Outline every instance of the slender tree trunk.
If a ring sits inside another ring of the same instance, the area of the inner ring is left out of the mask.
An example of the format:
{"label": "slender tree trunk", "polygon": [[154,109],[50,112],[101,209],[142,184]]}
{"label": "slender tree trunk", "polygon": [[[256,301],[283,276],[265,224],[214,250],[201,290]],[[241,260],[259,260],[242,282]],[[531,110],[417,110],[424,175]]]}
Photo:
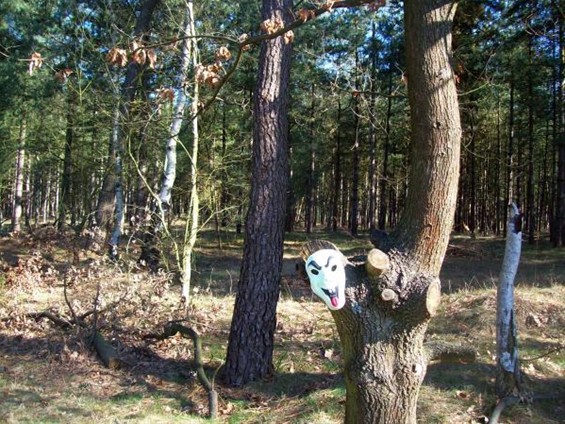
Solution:
{"label": "slender tree trunk", "polygon": [[332,204],[332,231],[336,233],[340,217],[339,211],[340,197],[341,171],[341,134],[340,130],[341,116],[341,102],[338,96],[338,102],[336,138],[336,144],[334,154],[334,175],[332,191],[333,195]]}
{"label": "slender tree trunk", "polygon": [[514,282],[520,259],[522,239],[522,218],[515,204],[509,206],[510,211],[508,220],[505,252],[497,292],[497,356],[496,389],[497,397],[502,398],[511,395],[517,395],[521,390],[521,379],[518,356],[516,320],[514,306]]}
{"label": "slender tree trunk", "polygon": [[[360,130],[359,107],[360,97],[359,76],[356,79],[356,92],[353,100],[354,102],[354,141],[352,149],[352,169],[351,194],[350,231],[353,236],[358,236],[359,200],[359,181],[360,149]],[[359,69],[358,60],[358,52],[356,52],[356,69]]]}
{"label": "slender tree trunk", "polygon": [[[501,220],[502,184],[497,183],[495,184],[496,202],[496,221],[495,219],[496,225],[495,234],[500,235]],[[496,156],[499,162],[501,161],[503,156],[502,151],[501,123],[500,114],[500,99],[497,102],[497,139],[496,143],[497,149],[497,154]],[[495,182],[499,182],[502,181],[502,177],[503,175],[501,166],[496,166],[496,177]]]}
{"label": "slender tree trunk", "polygon": [[[279,295],[283,253],[284,217],[288,180],[288,94],[291,48],[290,44],[285,44],[281,36],[271,40],[263,41],[261,45],[258,74],[253,104],[254,112],[252,175],[250,206],[247,218],[244,251],[224,370],[225,381],[229,385],[237,386],[268,376],[272,371],[272,360],[276,322],[276,307]],[[278,18],[287,24],[291,19],[292,2],[288,0],[263,0],[262,20]]]}
{"label": "slender tree trunk", "polygon": [[[510,90],[508,132],[507,162],[506,187],[506,193],[505,204],[508,205],[514,196],[514,192],[513,188],[514,178],[513,170],[514,164],[514,108],[514,98],[515,86],[513,77],[511,77]],[[504,209],[504,222],[507,222],[508,215],[506,209]],[[503,228],[503,234],[506,238],[506,225]]]}
{"label": "slender tree trunk", "polygon": [[[199,145],[198,119],[199,85],[195,79],[192,95],[191,109],[192,121],[192,145],[190,159],[190,196],[188,216],[185,232],[183,250],[183,263],[181,280],[182,286],[182,295],[185,300],[185,308],[189,303],[189,297],[192,273],[192,258],[197,238],[199,223],[199,203],[197,179],[197,169]],[[193,2],[189,0],[187,12],[187,33],[191,36],[190,41],[191,56],[193,68],[196,68],[198,64],[198,49],[197,45],[194,13],[193,8]]]}
{"label": "slender tree trunk", "polygon": [[311,234],[314,226],[315,192],[315,186],[316,154],[316,140],[314,136],[314,124],[315,102],[315,85],[312,83],[311,90],[311,100],[310,123],[309,129],[310,143],[309,167],[308,167],[306,203],[305,218],[305,226],[307,234]]}
{"label": "slender tree trunk", "polygon": [[[187,36],[183,41],[181,52],[181,66],[176,84],[177,92],[165,150],[165,163],[158,197],[149,230],[144,234],[142,250],[139,260],[148,265],[151,269],[156,270],[159,266],[161,254],[157,245],[159,234],[166,228],[167,218],[171,212],[171,203],[172,191],[176,177],[177,155],[177,146],[179,142],[179,135],[183,123],[187,101],[184,87],[188,84],[188,72],[191,62],[197,62],[196,53],[196,41],[191,37],[193,28],[191,21],[193,17],[192,1],[187,4],[184,32]],[[196,165],[198,146],[197,120],[196,115],[198,103],[198,99],[193,98],[192,104],[193,110],[193,141],[191,161],[191,202],[195,199],[197,208],[197,195],[193,200],[192,191],[196,189]],[[184,252],[191,238],[189,234],[192,227],[192,215],[189,203],[189,213],[190,217],[185,228],[185,239],[183,243],[183,252],[179,258],[181,271],[181,280],[190,281],[190,269],[185,267],[190,264],[190,260],[185,261],[184,257],[190,259],[190,252]],[[184,284],[182,294],[188,302],[188,295],[185,291]],[[198,94],[197,85],[195,85],[194,96]],[[198,226],[198,219],[194,225]]]}
{"label": "slender tree trunk", "polygon": [[555,247],[565,247],[565,112],[563,91],[565,60],[563,53],[565,49],[564,41],[563,20],[562,13],[557,13],[559,29],[559,58],[557,72],[557,78],[555,82],[557,93],[556,109],[554,123],[554,142],[556,146],[557,163],[556,170],[556,184],[554,206],[554,213],[551,238]]}
{"label": "slender tree trunk", "polygon": [[74,122],[76,111],[76,94],[71,86],[67,84],[67,116],[64,154],[62,180],[61,183],[61,201],[59,205],[58,224],[58,229],[62,230],[66,224],[68,212],[72,209],[73,196],[72,189],[73,159],[73,153],[75,134],[75,126]]}
{"label": "slender tree trunk", "polygon": [[535,213],[534,172],[534,97],[532,76],[533,70],[533,36],[530,34],[529,39],[528,53],[529,57],[528,82],[528,143],[527,176],[526,203],[527,207],[526,211],[528,238],[528,244],[533,245],[535,241],[535,235],[536,231],[535,224]]}
{"label": "slender tree trunk", "polygon": [[345,423],[395,423],[416,424],[416,405],[420,386],[426,372],[428,354],[423,345],[424,336],[429,318],[436,313],[440,295],[439,273],[452,227],[458,183],[461,128],[451,54],[451,30],[456,2],[441,0],[408,0],[404,2],[407,59],[409,80],[408,87],[411,115],[411,149],[409,189],[403,214],[396,228],[390,236],[374,240],[375,245],[385,253],[390,265],[378,271],[374,258],[381,257],[383,252],[369,252],[366,263],[360,266],[346,265],[346,306],[332,313],[342,342],[347,393]]}
{"label": "slender tree trunk", "polygon": [[122,232],[124,217],[124,211],[123,174],[123,166],[122,162],[123,154],[123,148],[120,137],[120,126],[119,122],[120,118],[120,106],[115,107],[113,127],[111,140],[112,144],[112,150],[114,153],[114,173],[116,177],[114,184],[115,205],[113,223],[113,229],[108,242],[108,253],[110,259],[115,260],[118,258],[118,246]]}
{"label": "slender tree trunk", "polygon": [[[294,227],[296,215],[295,195],[293,186],[292,182],[293,174],[292,166],[288,166],[288,171],[289,175],[287,180],[289,181],[286,205],[285,224],[285,231],[289,233],[294,231]],[[289,136],[289,163],[292,163],[293,151],[292,145],[292,141]]]}
{"label": "slender tree trunk", "polygon": [[12,210],[12,233],[19,233],[21,230],[21,220],[23,208],[23,194],[24,180],[25,158],[25,150],[26,138],[27,122],[25,113],[22,113],[20,124],[19,138],[19,142],[17,154],[15,176]]}
{"label": "slender tree trunk", "polygon": [[381,230],[385,230],[386,226],[387,206],[387,190],[389,174],[388,165],[389,161],[390,139],[390,133],[391,129],[390,124],[391,120],[392,100],[393,79],[392,72],[389,76],[388,93],[386,118],[385,127],[385,135],[383,143],[383,157],[381,179],[380,177],[379,187],[380,195],[379,193],[380,205],[378,223],[378,228]]}
{"label": "slender tree trunk", "polygon": [[376,102],[377,78],[377,64],[378,54],[376,50],[377,45],[376,34],[376,27],[374,22],[372,25],[372,36],[373,50],[371,53],[371,90],[369,108],[369,144],[370,148],[369,161],[369,189],[368,212],[367,217],[369,231],[375,230],[376,199],[377,189],[377,177],[376,173],[377,163],[376,159],[377,145],[376,129],[377,127],[376,110],[375,106]]}
{"label": "slender tree trunk", "polygon": [[[130,116],[130,107],[136,95],[140,80],[140,76],[145,66],[132,61],[127,66],[125,79],[122,85],[113,120],[110,141],[107,171],[98,200],[96,217],[100,228],[109,228],[113,220],[113,227],[109,243],[109,256],[116,259],[118,246],[121,237],[124,211],[124,200],[122,174],[122,165],[124,145],[124,133],[123,124],[129,122]],[[134,33],[135,37],[142,37],[148,33],[153,13],[161,0],[145,0],[142,5],[138,16]],[[114,210],[113,218],[108,219],[112,210]]]}

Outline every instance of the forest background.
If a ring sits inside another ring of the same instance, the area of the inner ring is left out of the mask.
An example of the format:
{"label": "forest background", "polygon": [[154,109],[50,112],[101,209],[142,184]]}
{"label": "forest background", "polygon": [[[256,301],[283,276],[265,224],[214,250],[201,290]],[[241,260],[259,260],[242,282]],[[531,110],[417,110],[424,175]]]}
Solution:
{"label": "forest background", "polygon": [[[182,71],[180,57],[185,6],[171,2],[155,9],[149,32],[134,47],[137,2],[13,2],[2,6],[1,109],[1,220],[11,220],[18,177],[23,185],[24,221],[29,228],[55,220],[77,229],[109,225],[114,200],[106,201],[108,174],[116,173],[110,157],[115,105],[124,101],[121,89],[127,71],[128,55],[134,50],[140,73],[126,118],[120,117],[123,136],[122,172],[126,227],[142,225],[159,189],[164,167],[166,142]],[[394,2],[377,13],[361,9],[335,12],[301,27],[295,34],[290,114],[292,194],[288,197],[288,231],[299,225],[309,230],[317,226],[348,229],[393,228],[402,210],[407,188],[408,114],[401,6]],[[563,245],[563,125],[563,46],[562,11],[559,2],[463,2],[459,6],[454,29],[454,54],[464,132],[459,195],[454,229],[458,232],[499,235],[504,232],[507,200],[514,198],[526,215],[525,232],[530,243],[550,230],[555,245]],[[200,94],[203,105],[216,96],[199,117],[201,147],[197,172],[202,221],[234,226],[243,224],[248,199],[251,138],[251,99],[257,63],[257,49],[244,52],[235,71],[216,94],[214,89],[232,66],[236,56],[222,63],[215,81],[210,77]],[[241,34],[258,35],[258,4],[241,2],[236,5],[208,2],[194,5],[201,65],[216,64],[216,54],[222,46],[234,52]],[[177,175],[171,203],[175,217],[186,214],[190,197],[190,154],[178,154]],[[188,124],[178,133],[182,147],[190,149],[192,133]],[[26,152],[20,176],[15,167],[18,149]],[[188,92],[196,77],[189,76],[183,89]]]}

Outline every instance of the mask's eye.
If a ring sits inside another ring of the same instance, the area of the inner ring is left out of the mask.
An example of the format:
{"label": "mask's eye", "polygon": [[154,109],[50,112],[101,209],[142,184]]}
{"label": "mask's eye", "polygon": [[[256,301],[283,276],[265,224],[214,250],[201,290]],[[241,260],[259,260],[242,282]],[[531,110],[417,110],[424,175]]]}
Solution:
{"label": "mask's eye", "polygon": [[314,275],[318,275],[319,273],[319,271],[315,269],[311,269],[310,272]]}
{"label": "mask's eye", "polygon": [[336,271],[337,267],[337,265],[333,265],[331,268],[332,273],[334,271]]}

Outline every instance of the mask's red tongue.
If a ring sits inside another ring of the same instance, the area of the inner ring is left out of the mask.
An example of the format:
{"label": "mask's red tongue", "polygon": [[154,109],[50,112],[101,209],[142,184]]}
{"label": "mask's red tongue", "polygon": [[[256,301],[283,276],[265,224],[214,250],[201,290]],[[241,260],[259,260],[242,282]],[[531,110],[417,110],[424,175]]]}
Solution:
{"label": "mask's red tongue", "polygon": [[337,307],[338,305],[338,300],[337,296],[331,296],[330,299],[331,303],[333,307]]}

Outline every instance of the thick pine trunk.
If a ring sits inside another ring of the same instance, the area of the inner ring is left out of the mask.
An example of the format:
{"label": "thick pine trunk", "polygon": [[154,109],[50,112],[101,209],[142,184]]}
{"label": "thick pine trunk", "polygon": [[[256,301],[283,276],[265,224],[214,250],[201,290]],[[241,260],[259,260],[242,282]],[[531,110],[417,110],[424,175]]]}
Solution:
{"label": "thick pine trunk", "polygon": [[[291,46],[285,44],[281,36],[261,43],[258,75],[254,97],[254,111],[252,179],[250,206],[246,223],[246,236],[242,263],[223,377],[228,385],[237,386],[265,377],[271,373],[274,338],[276,323],[276,307],[279,295],[283,253],[284,219],[288,181],[288,92]],[[262,20],[276,18],[289,23],[292,2],[288,0],[263,0]]]}

